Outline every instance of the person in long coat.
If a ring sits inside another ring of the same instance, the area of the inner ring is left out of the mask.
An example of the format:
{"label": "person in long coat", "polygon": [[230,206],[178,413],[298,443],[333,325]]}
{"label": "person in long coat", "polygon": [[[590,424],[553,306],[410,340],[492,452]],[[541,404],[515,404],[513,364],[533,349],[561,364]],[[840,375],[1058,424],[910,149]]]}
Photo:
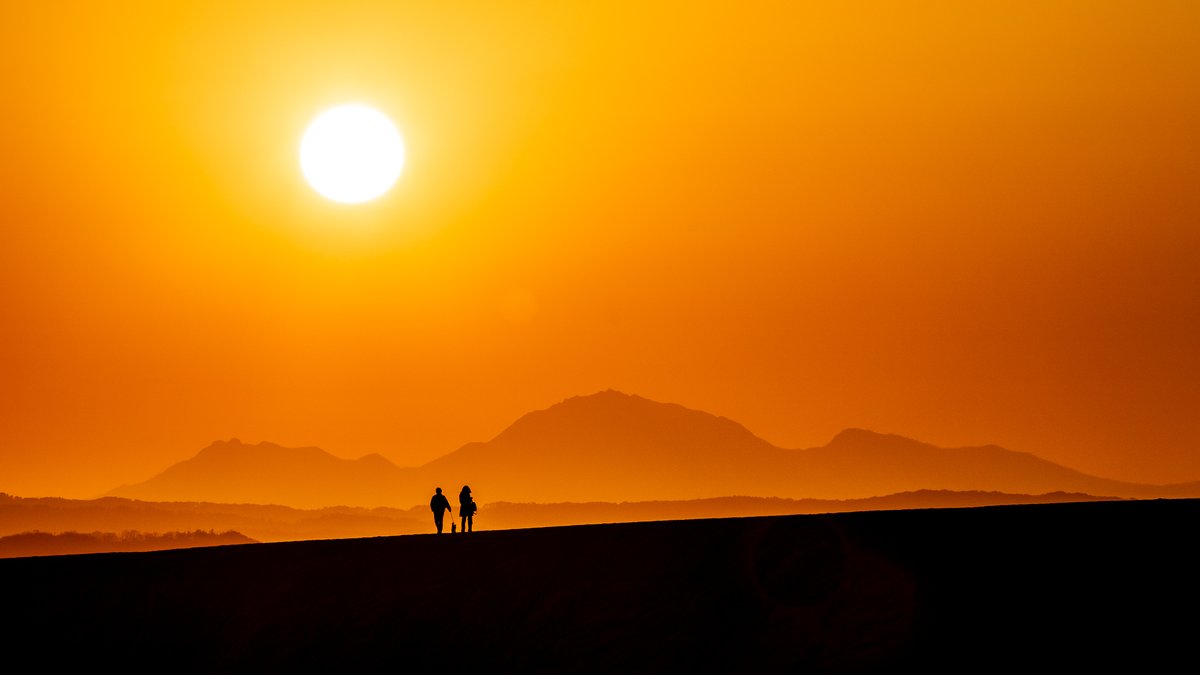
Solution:
{"label": "person in long coat", "polygon": [[471,490],[469,486],[464,485],[459,495],[460,509],[460,516],[462,521],[461,532],[468,532],[473,531],[473,516],[477,509],[471,494]]}

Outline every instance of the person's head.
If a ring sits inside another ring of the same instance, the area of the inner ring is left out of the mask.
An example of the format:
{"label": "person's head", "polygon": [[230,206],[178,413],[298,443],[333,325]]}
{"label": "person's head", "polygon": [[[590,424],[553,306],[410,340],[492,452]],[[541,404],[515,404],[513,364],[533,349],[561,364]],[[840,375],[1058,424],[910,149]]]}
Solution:
{"label": "person's head", "polygon": [[439,495],[442,494],[442,488],[438,487],[435,489],[435,493]]}
{"label": "person's head", "polygon": [[467,494],[471,493],[471,488],[468,486],[464,485],[461,492],[465,494]]}

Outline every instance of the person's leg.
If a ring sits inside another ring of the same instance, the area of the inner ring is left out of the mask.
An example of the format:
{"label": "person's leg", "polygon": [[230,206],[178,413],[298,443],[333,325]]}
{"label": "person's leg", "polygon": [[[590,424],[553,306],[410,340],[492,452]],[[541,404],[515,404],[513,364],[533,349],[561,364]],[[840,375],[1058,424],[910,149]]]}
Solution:
{"label": "person's leg", "polygon": [[468,531],[472,531],[473,533],[473,516],[468,516],[467,519],[467,525]]}
{"label": "person's leg", "polygon": [[435,520],[436,530],[438,534],[441,534],[443,529],[443,519],[442,515],[438,514],[434,517]]}
{"label": "person's leg", "polygon": [[460,532],[466,532],[467,530],[467,520],[468,520],[466,516],[462,516],[462,523],[460,527]]}

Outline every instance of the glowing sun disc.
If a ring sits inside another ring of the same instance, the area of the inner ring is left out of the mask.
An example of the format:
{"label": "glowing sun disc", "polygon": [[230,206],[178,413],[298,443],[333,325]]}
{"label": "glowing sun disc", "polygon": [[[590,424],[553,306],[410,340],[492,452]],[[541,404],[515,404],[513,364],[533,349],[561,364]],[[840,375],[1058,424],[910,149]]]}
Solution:
{"label": "glowing sun disc", "polygon": [[350,204],[364,202],[381,196],[396,182],[404,166],[405,146],[399,132],[387,116],[367,105],[347,104],[325,111],[312,121],[303,135],[300,146],[300,165],[307,182],[321,195],[334,201]]}

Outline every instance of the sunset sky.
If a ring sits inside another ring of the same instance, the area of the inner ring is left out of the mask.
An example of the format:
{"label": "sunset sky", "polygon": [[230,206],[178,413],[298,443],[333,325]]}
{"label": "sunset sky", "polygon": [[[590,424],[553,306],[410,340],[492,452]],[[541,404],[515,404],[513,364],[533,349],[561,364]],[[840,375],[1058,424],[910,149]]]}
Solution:
{"label": "sunset sky", "polygon": [[[845,426],[898,433],[945,446],[996,443],[1107,477],[1153,482],[1200,480],[1200,5],[1193,0],[957,2],[538,3],[292,2],[4,3],[0,15],[0,491],[84,498],[151,475],[220,438],[319,446],[346,458],[377,451],[400,465],[422,463],[472,440],[487,440],[522,414],[571,396],[613,388],[730,417],[780,447],[820,446]],[[299,137],[318,112],[347,101],[371,104],[395,121],[407,145],[406,169],[393,189],[376,201],[350,206],[327,201],[306,185],[298,164]]]}

